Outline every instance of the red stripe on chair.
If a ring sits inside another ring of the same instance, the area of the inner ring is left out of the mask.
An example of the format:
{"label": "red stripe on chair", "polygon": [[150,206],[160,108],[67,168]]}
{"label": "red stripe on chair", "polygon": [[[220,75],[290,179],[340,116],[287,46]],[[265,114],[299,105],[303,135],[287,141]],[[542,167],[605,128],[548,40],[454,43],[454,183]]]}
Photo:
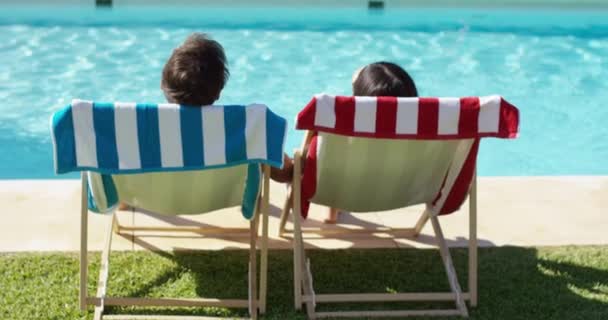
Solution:
{"label": "red stripe on chair", "polygon": [[301,190],[301,213],[302,217],[306,218],[308,214],[310,204],[310,200],[314,196],[316,192],[317,168],[317,151],[318,137],[316,134],[311,138],[310,142],[307,155],[303,155],[303,158],[305,158],[305,162],[304,169],[302,173]]}
{"label": "red stripe on chair", "polygon": [[442,208],[439,209],[439,214],[444,215],[452,213],[458,210],[466,198],[469,192],[476,165],[476,161],[478,152],[480,139],[476,139],[470,149],[464,164],[451,189],[444,203]]}
{"label": "red stripe on chair", "polygon": [[479,111],[480,107],[479,98],[475,97],[469,97],[465,98],[460,98],[460,115],[459,119],[458,128],[459,135],[476,135],[478,132],[478,123]]}
{"label": "red stripe on chair", "polygon": [[519,117],[519,112],[517,108],[509,103],[505,100],[501,98],[500,107],[500,112],[499,131],[504,137],[511,138],[516,138],[518,133]]}
{"label": "red stripe on chair", "polygon": [[316,98],[313,97],[311,101],[298,113],[296,120],[296,128],[299,129],[306,129],[304,128],[299,126],[305,125],[303,126],[314,126],[316,110]]}
{"label": "red stripe on chair", "polygon": [[398,105],[397,98],[393,97],[378,97],[377,100],[376,123],[376,136],[383,138],[389,138],[394,136],[396,132],[397,110]]}
{"label": "red stripe on chair", "polygon": [[423,136],[427,138],[436,137],[438,132],[439,106],[439,99],[435,98],[419,98],[418,125],[418,135]]}
{"label": "red stripe on chair", "polygon": [[338,132],[354,132],[355,106],[355,97],[346,97],[338,96],[335,100],[335,107],[336,121],[335,130]]}

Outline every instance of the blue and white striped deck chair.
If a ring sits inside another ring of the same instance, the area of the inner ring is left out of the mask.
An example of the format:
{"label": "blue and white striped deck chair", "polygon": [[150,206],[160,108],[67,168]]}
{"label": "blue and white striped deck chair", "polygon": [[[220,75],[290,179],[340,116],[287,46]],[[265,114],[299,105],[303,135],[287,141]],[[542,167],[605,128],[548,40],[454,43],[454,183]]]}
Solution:
{"label": "blue and white striped deck chair", "polygon": [[[170,104],[103,103],[75,100],[70,105],[56,112],[51,119],[51,129],[53,138],[55,167],[57,173],[80,171],[82,184],[81,209],[81,260],[80,307],[84,310],[90,305],[95,305],[95,319],[102,319],[104,305],[171,306],[216,306],[248,308],[252,318],[265,311],[266,302],[269,166],[281,167],[287,122],[264,105],[188,107]],[[241,205],[243,217],[250,220],[250,228],[204,228],[196,231],[205,234],[245,232],[250,235],[249,299],[168,299],[112,298],[105,295],[108,279],[108,260],[111,242],[112,230],[119,231],[117,220],[113,217],[103,253],[97,297],[87,297],[87,211],[114,213],[119,201],[147,210],[168,215],[206,213],[218,209]],[[258,224],[261,212],[262,226],[259,298],[257,289],[256,250],[258,243]]]}

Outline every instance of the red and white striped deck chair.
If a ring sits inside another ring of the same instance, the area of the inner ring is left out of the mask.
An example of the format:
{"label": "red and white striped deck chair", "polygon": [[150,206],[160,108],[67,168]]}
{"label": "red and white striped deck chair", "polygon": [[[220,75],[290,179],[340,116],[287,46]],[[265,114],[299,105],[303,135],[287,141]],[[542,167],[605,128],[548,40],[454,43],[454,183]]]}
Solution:
{"label": "red and white striped deck chair", "polygon": [[[296,128],[308,131],[302,149],[296,151],[294,172],[303,172],[301,176],[294,173],[292,205],[286,205],[282,218],[280,232],[285,232],[285,224],[290,207],[294,209],[294,283],[295,305],[299,309],[305,302],[309,318],[351,316],[469,315],[464,300],[469,300],[471,306],[477,305],[476,174],[476,161],[480,140],[485,137],[515,138],[518,130],[519,113],[517,109],[499,96],[454,98],[345,97],[340,96],[318,95],[298,114]],[[419,204],[426,204],[426,209],[413,228],[399,230],[401,234],[418,235],[427,221],[431,221],[452,292],[381,294],[315,294],[309,265],[304,250],[300,217],[306,217],[310,202],[353,212],[364,212],[396,209]],[[439,221],[438,216],[456,212],[466,199],[470,195],[469,283],[467,292],[462,292]],[[360,302],[365,301],[454,301],[457,307],[453,309],[329,312],[315,312],[316,303],[343,302]]]}

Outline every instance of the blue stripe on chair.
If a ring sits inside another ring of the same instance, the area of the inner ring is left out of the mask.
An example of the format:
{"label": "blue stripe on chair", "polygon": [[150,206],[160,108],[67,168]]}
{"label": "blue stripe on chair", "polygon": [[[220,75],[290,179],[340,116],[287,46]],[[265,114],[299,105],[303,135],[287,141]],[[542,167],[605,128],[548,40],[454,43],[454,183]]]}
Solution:
{"label": "blue stripe on chair", "polygon": [[107,207],[112,207],[118,204],[118,194],[111,175],[109,175],[103,174],[102,176],[101,174],[105,196],[106,194]]}
{"label": "blue stripe on chair", "polygon": [[282,163],[283,157],[283,139],[278,139],[275,137],[283,137],[286,133],[286,121],[279,121],[283,119],[281,118],[269,110],[267,110],[266,115],[266,136],[267,154],[267,158]]}
{"label": "blue stripe on chair", "polygon": [[56,173],[65,173],[71,171],[65,168],[73,168],[77,166],[76,160],[74,130],[73,125],[72,110],[70,105],[54,114],[52,120],[52,126],[51,130],[60,134],[54,136],[55,141],[54,142],[56,150],[54,150],[55,164]]}
{"label": "blue stripe on chair", "polygon": [[97,139],[96,143],[97,153],[98,167],[103,168],[107,168],[118,169],[118,155],[116,143],[114,112],[114,105],[111,103],[95,103],[93,109],[93,120],[94,128]]}
{"label": "blue stripe on chair", "polygon": [[247,174],[247,181],[246,181],[241,209],[243,216],[247,219],[251,219],[254,215],[256,208],[257,200],[260,189],[261,173],[260,164],[249,164]]}
{"label": "blue stripe on chair", "polygon": [[180,117],[181,135],[182,143],[183,163],[185,167],[199,167],[204,164],[203,134],[202,125],[202,112],[200,107],[186,107],[182,106],[180,109]]}
{"label": "blue stripe on chair", "polygon": [[245,133],[246,123],[246,113],[244,106],[226,106],[224,110],[224,125],[226,137],[225,143],[226,149],[226,159],[227,163],[247,159],[247,150]]}
{"label": "blue stripe on chair", "polygon": [[156,168],[161,167],[160,140],[160,136],[158,124],[158,110],[156,104],[137,104],[137,121],[138,131],[139,149],[142,169],[151,168]]}

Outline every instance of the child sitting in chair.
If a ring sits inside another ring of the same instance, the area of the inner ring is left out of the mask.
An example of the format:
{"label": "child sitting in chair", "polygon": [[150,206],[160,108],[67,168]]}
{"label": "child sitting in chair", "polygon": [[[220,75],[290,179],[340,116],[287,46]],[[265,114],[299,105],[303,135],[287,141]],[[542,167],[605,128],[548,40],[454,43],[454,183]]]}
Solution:
{"label": "child sitting in chair", "polygon": [[[393,63],[387,62],[375,62],[355,71],[352,80],[353,96],[383,96],[406,97],[417,97],[418,93],[414,82],[407,72],[399,66]],[[334,208],[329,208],[328,216],[324,223],[332,224],[336,223],[340,209]]]}
{"label": "child sitting in chair", "polygon": [[[218,99],[229,77],[225,53],[221,44],[202,33],[193,33],[178,47],[174,49],[172,54],[162,70],[161,88],[168,102],[177,104],[202,107],[211,105]],[[291,181],[293,164],[290,158],[284,155],[284,165],[282,169],[271,167],[271,179],[282,183]],[[120,203],[120,209],[125,210],[129,208],[126,204]]]}
{"label": "child sitting in chair", "polygon": [[[184,105],[197,106],[206,106],[211,105],[218,99],[229,77],[225,54],[222,45],[204,34],[194,33],[187,38],[182,45],[175,49],[163,69],[162,75],[161,88],[168,102]],[[282,183],[291,181],[293,162],[284,154],[284,165],[282,169],[271,167],[271,179]]]}

